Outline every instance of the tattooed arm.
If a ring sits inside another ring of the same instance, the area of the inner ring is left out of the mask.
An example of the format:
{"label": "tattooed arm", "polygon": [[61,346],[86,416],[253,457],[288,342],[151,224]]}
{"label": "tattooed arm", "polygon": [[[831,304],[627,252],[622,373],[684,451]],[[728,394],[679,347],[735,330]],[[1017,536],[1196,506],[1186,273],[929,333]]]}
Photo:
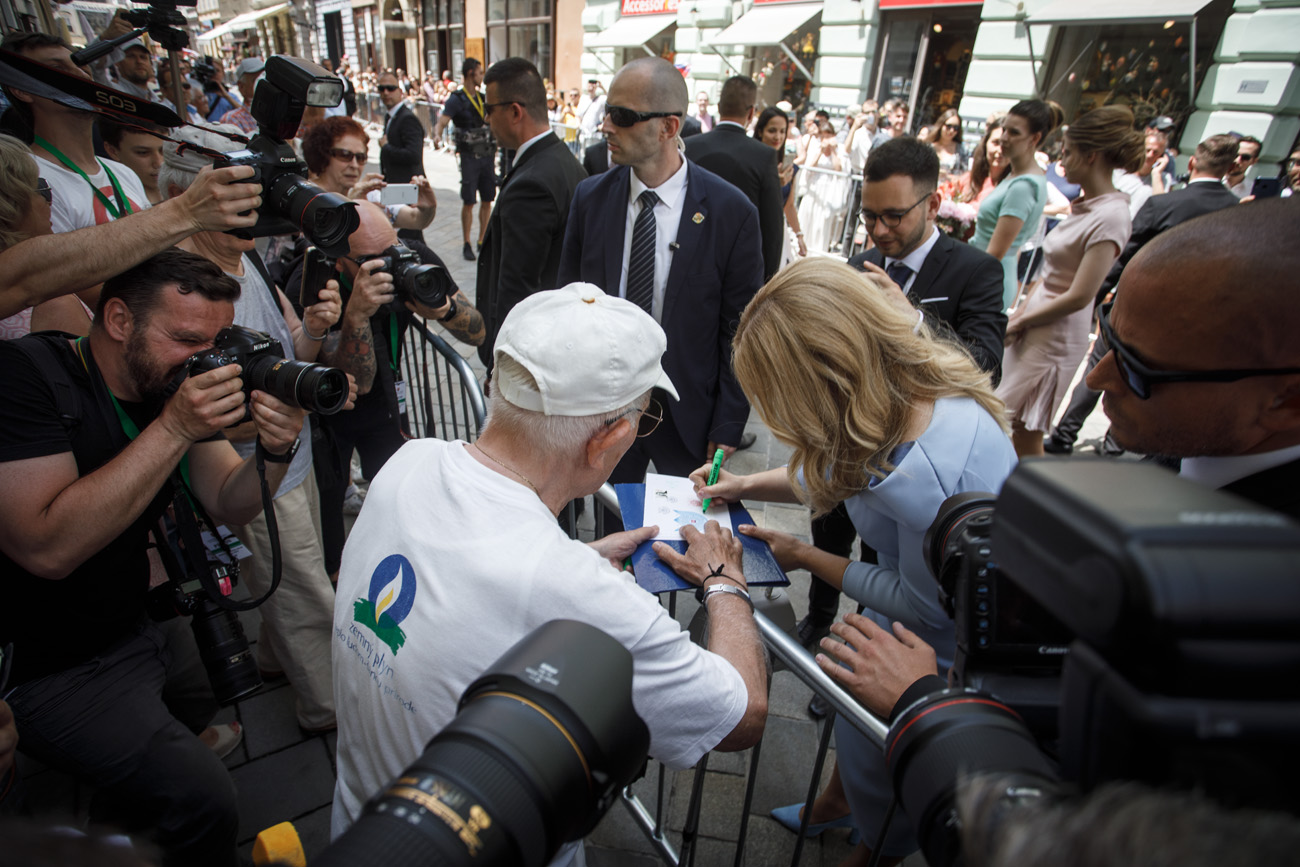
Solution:
{"label": "tattooed arm", "polygon": [[319,363],[335,366],[353,375],[356,380],[358,395],[365,395],[373,386],[377,369],[374,341],[370,320],[381,306],[392,301],[394,294],[392,275],[380,270],[382,262],[377,259],[367,262],[358,269],[353,279],[353,287],[338,331],[331,333],[322,346],[317,359]]}
{"label": "tattooed arm", "polygon": [[[407,308],[428,320],[440,323],[458,340],[472,346],[480,346],[486,338],[486,329],[484,319],[461,290],[457,289],[451,300],[436,308],[430,308],[416,301],[407,301]],[[457,312],[449,319],[443,322],[442,317],[447,315],[454,303]]]}

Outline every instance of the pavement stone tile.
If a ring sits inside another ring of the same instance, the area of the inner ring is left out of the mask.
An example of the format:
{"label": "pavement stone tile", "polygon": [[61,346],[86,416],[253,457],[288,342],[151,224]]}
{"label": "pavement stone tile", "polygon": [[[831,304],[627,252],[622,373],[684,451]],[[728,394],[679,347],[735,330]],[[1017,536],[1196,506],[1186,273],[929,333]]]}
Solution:
{"label": "pavement stone tile", "polygon": [[811,528],[808,508],[786,505],[769,504],[764,507],[764,527],[788,533],[805,539],[810,538]]}
{"label": "pavement stone tile", "polygon": [[585,855],[587,867],[659,867],[663,864],[656,855],[630,853],[620,849],[599,847],[588,843],[585,847]]}
{"label": "pavement stone tile", "polygon": [[331,804],[327,804],[297,819],[293,823],[298,834],[308,863],[321,854],[328,847],[330,840],[330,823],[332,808]]}
{"label": "pavement stone tile", "polygon": [[251,760],[296,744],[303,740],[304,735],[297,723],[294,692],[285,682],[280,685],[240,703],[240,716],[244,731],[244,742]]}
{"label": "pavement stone tile", "polygon": [[[774,808],[804,800],[816,755],[819,732],[818,727],[808,720],[801,721],[769,716],[764,738],[764,749],[756,780],[752,812],[765,815]],[[829,772],[829,763],[823,771],[823,782]]]}
{"label": "pavement stone tile", "polygon": [[[699,816],[698,831],[701,836],[722,840],[735,841],[739,827],[741,807],[746,784],[745,778],[710,770],[706,772]],[[674,790],[667,823],[672,830],[681,831],[684,826],[691,793],[691,778],[687,774],[684,779],[680,776]]]}
{"label": "pavement stone tile", "polygon": [[240,820],[239,840],[246,841],[253,838],[264,829],[284,821],[290,821],[332,803],[334,778],[321,738],[311,738],[292,747],[254,761],[232,771],[231,775],[237,788]]}
{"label": "pavement stone tile", "polygon": [[792,673],[786,670],[774,673],[770,687],[768,704],[769,720],[773,717],[780,717],[813,724],[806,711],[808,703],[813,694],[811,689]]}

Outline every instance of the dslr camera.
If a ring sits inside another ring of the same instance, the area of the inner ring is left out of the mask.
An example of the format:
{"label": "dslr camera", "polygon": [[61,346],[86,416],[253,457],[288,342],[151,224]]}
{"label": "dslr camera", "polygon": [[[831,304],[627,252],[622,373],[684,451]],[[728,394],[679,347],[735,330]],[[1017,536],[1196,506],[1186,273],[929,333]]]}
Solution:
{"label": "dslr camera", "polygon": [[[268,334],[239,326],[229,326],[218,332],[213,348],[196,354],[185,362],[184,376],[193,376],[232,364],[239,364],[246,398],[250,398],[253,390],[261,390],[292,406],[325,415],[335,414],[343,409],[350,393],[346,375],[340,370],[316,364],[285,359],[282,345]],[[243,421],[251,417],[247,412]]]}
{"label": "dslr camera", "polygon": [[307,168],[287,141],[296,136],[306,106],[336,107],[342,99],[344,89],[341,80],[317,65],[303,59],[276,55],[267,60],[264,78],[258,81],[250,111],[260,128],[244,150],[224,154],[213,163],[216,168],[238,165],[250,165],[256,173],[247,182],[261,184],[262,205],[258,210],[258,222],[250,229],[232,230],[232,234],[247,238],[303,232],[314,245],[334,256],[347,254],[349,235],[360,225],[355,203],[338,194],[326,192],[304,180]]}
{"label": "dslr camera", "polygon": [[1300,753],[1293,742],[1300,727],[1300,528],[1285,516],[1220,491],[1205,488],[1152,465],[1076,459],[1025,461],[1010,475],[999,497],[966,493],[945,501],[926,537],[925,556],[939,583],[939,598],[954,614],[958,648],[951,676],[957,687],[921,698],[896,716],[883,746],[896,794],[915,827],[928,863],[939,867],[959,860],[961,821],[956,809],[957,778],[996,772],[1007,780],[1003,806],[1128,779],[1159,787],[1197,790],[1226,807],[1254,807],[1300,814]]}
{"label": "dslr camera", "polygon": [[[433,309],[441,307],[455,290],[447,271],[438,264],[424,264],[416,252],[399,243],[376,255],[353,258],[358,265],[378,258],[383,264],[379,270],[392,274],[395,290],[395,296],[391,308],[398,312],[406,312],[405,301],[413,301]],[[316,247],[309,247],[305,254],[299,300],[304,308],[319,302],[319,292],[335,274],[336,258]]]}

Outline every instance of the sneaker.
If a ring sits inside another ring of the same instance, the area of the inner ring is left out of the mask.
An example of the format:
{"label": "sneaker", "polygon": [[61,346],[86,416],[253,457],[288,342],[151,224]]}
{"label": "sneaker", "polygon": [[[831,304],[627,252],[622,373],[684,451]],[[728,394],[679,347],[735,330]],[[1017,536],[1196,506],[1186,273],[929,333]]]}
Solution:
{"label": "sneaker", "polygon": [[1044,437],[1043,448],[1047,454],[1067,456],[1072,454],[1073,450],[1073,445],[1068,443],[1064,443],[1052,436]]}
{"label": "sneaker", "polygon": [[463,246],[463,258],[467,261],[475,261],[476,257],[470,243],[466,241]]}
{"label": "sneaker", "polygon": [[822,622],[814,619],[811,614],[800,620],[797,626],[797,637],[800,645],[811,652],[815,652],[820,643],[820,640],[830,634],[831,621]]}
{"label": "sneaker", "polygon": [[358,515],[364,502],[365,495],[356,485],[350,485],[343,504],[343,514],[354,516]]}

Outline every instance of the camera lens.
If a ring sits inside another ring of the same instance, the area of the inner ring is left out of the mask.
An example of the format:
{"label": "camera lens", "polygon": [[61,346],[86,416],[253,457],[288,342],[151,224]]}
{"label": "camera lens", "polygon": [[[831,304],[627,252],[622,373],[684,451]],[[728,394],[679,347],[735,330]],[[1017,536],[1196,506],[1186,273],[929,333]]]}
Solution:
{"label": "camera lens", "polygon": [[521,641],[464,692],[459,713],[394,783],[370,802],[361,818],[314,863],[314,867],[365,864],[512,864],[539,867],[549,861],[564,842],[583,838],[644,764],[650,734],[631,705],[632,655],[611,637],[590,625],[569,621],[551,621]]}
{"label": "camera lens", "polygon": [[298,225],[313,244],[330,256],[345,256],[348,251],[348,236],[358,228],[360,220],[355,204],[341,195],[324,191],[296,175],[285,173],[275,178],[270,187],[267,203],[273,212]]}
{"label": "camera lens", "polygon": [[311,363],[294,361],[267,355],[252,357],[245,365],[244,376],[247,389],[261,390],[290,405],[324,415],[334,414],[341,411],[348,397],[349,389],[346,375],[340,370]]}
{"label": "camera lens", "polygon": [[201,599],[191,619],[191,627],[204,665],[216,698],[221,705],[228,705],[261,687],[262,681],[241,624],[234,612],[223,609],[207,599]]}
{"label": "camera lens", "polygon": [[416,265],[408,268],[403,275],[404,285],[410,297],[428,307],[437,309],[445,303],[450,289],[450,280],[445,270],[436,265]]}

